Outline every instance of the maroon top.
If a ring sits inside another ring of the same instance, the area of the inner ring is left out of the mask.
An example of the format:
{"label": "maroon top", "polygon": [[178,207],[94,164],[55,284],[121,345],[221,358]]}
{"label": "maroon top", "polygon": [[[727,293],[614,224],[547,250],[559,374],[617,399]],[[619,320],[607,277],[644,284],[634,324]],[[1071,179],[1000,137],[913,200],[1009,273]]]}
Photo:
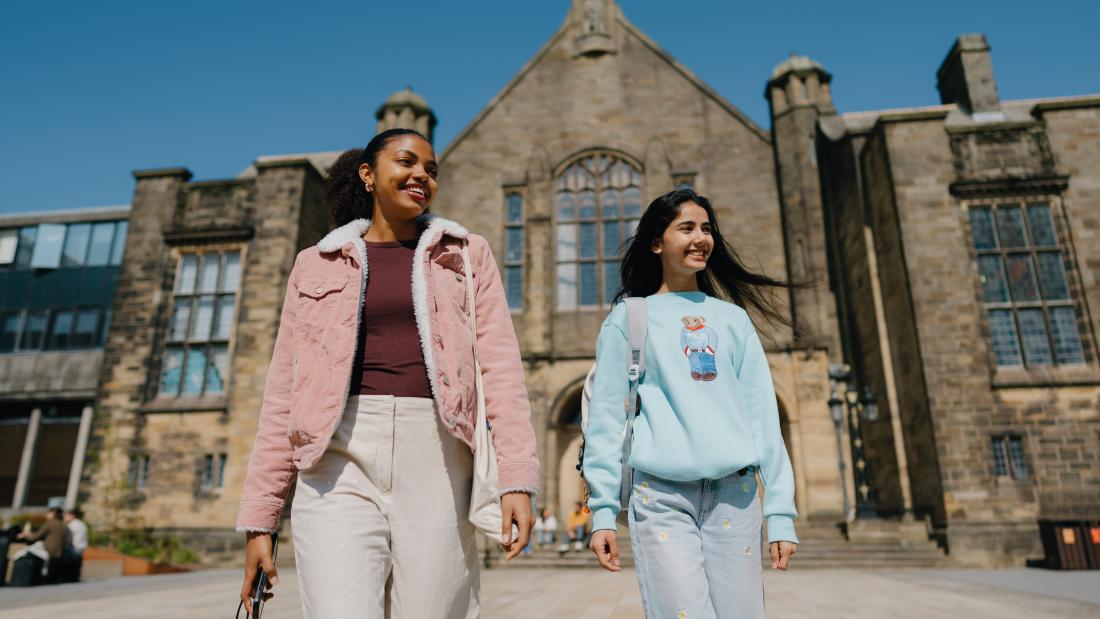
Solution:
{"label": "maroon top", "polygon": [[412,266],[417,240],[396,242],[366,242],[368,274],[356,361],[353,367],[352,392],[362,395],[390,395],[400,397],[432,397],[420,339],[415,319],[412,297]]}

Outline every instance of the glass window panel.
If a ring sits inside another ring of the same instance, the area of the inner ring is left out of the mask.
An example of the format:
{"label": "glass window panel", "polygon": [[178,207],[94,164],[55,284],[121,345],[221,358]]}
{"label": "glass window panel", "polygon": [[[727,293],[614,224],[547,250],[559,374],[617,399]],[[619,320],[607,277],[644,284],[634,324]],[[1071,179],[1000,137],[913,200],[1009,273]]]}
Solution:
{"label": "glass window panel", "polygon": [[184,353],[182,347],[168,347],[163,356],[160,382],[158,390],[158,395],[164,397],[174,397],[179,394]]}
{"label": "glass window panel", "polygon": [[35,311],[28,311],[26,317],[23,327],[21,339],[19,346],[19,350],[38,350],[42,347],[45,334],[48,314],[46,310],[39,310]]}
{"label": "glass window panel", "polygon": [[201,485],[203,489],[208,489],[213,486],[214,464],[214,457],[211,453],[204,456]]}
{"label": "glass window panel", "polygon": [[226,454],[221,454],[217,457],[216,480],[216,485],[219,489],[224,486],[225,476],[225,469],[227,457]]}
{"label": "glass window panel", "polygon": [[597,239],[597,229],[595,223],[579,223],[579,249],[581,258],[595,258],[598,252]]}
{"label": "glass window panel", "polygon": [[62,260],[62,267],[83,266],[90,240],[91,228],[91,224],[87,223],[69,225],[63,251]]}
{"label": "glass window panel", "polygon": [[573,263],[559,264],[557,268],[557,307],[560,309],[572,309],[577,307],[577,265]]}
{"label": "glass window panel", "polygon": [[198,256],[194,254],[187,254],[181,257],[178,277],[175,292],[179,294],[191,294],[194,292],[195,282],[198,270]]}
{"label": "glass window panel", "polygon": [[1009,301],[1008,288],[1003,269],[1001,255],[983,255],[978,257],[980,274],[984,299],[988,303],[1003,303]]}
{"label": "glass window panel", "polygon": [[15,259],[16,251],[18,244],[18,232],[14,229],[0,230],[0,265],[5,265],[13,263]]}
{"label": "glass window panel", "polygon": [[110,265],[117,265],[121,264],[124,253],[126,240],[128,229],[128,221],[119,221],[116,225],[116,229],[110,261]]}
{"label": "glass window panel", "polygon": [[1006,258],[1007,271],[1012,293],[1013,300],[1018,302],[1039,301],[1039,294],[1035,278],[1030,254],[1010,254]]}
{"label": "glass window panel", "polygon": [[994,436],[992,440],[992,448],[995,467],[995,472],[996,476],[1008,476],[1008,469],[1003,436]]}
{"label": "glass window panel", "polygon": [[580,220],[592,220],[596,218],[597,214],[597,203],[595,191],[584,191],[579,196],[579,202],[578,215]]}
{"label": "glass window panel", "polygon": [[1066,300],[1070,298],[1061,253],[1057,252],[1042,252],[1037,254],[1038,266],[1038,273],[1044,300]]}
{"label": "glass window panel", "polygon": [[100,310],[96,308],[81,309],[77,314],[72,344],[72,348],[92,348],[96,346],[98,331]]}
{"label": "glass window panel", "polygon": [[1016,479],[1026,479],[1028,476],[1028,469],[1024,457],[1023,446],[1021,437],[1015,436],[1009,437],[1009,448],[1010,460],[1012,471],[1012,477]]}
{"label": "glass window panel", "polygon": [[1018,314],[1020,333],[1027,365],[1034,366],[1051,365],[1053,360],[1045,322],[1042,310],[1038,309],[1021,309]]}
{"label": "glass window panel", "polygon": [[604,190],[600,196],[600,216],[604,219],[618,219],[621,215],[619,192],[612,190]]}
{"label": "glass window panel", "polygon": [[1002,366],[1017,366],[1023,364],[1015,323],[1011,310],[989,310],[989,318],[993,347],[997,365]]}
{"label": "glass window panel", "polygon": [[523,228],[519,227],[511,227],[506,230],[506,251],[505,260],[508,262],[517,262],[522,261],[523,255]]}
{"label": "glass window panel", "polygon": [[46,345],[46,350],[64,350],[70,348],[70,337],[72,330],[75,316],[73,311],[54,311],[50,330]]}
{"label": "glass window panel", "polygon": [[523,197],[519,194],[513,193],[508,196],[507,201],[507,223],[514,224],[522,224],[524,220],[523,215]]}
{"label": "glass window panel", "polygon": [[183,298],[174,300],[168,328],[168,341],[183,341],[186,337],[190,317],[192,302],[192,298]]}
{"label": "glass window panel", "polygon": [[38,226],[27,226],[19,229],[18,240],[16,251],[15,262],[15,267],[28,267],[30,266],[38,230]]}
{"label": "glass window panel", "polygon": [[[207,374],[205,386],[205,394],[218,394],[224,392],[228,366],[228,347],[225,345],[215,345],[210,347],[210,352],[212,359],[207,369]],[[195,354],[192,349],[191,354]]]}
{"label": "glass window panel", "polygon": [[1048,204],[1029,204],[1027,207],[1028,219],[1032,244],[1038,246],[1057,246],[1057,242],[1050,210]]}
{"label": "glass window panel", "polygon": [[235,292],[238,290],[240,281],[240,256],[239,252],[231,252],[226,254],[224,267],[222,269],[220,289],[223,292]]}
{"label": "glass window panel", "polygon": [[188,396],[202,394],[204,375],[206,371],[206,352],[204,348],[198,347],[191,347],[188,351],[184,372],[183,371],[181,395]]}
{"label": "glass window panel", "polygon": [[217,291],[218,280],[221,264],[221,254],[206,254],[201,256],[198,287],[198,292],[203,293],[212,293]]}
{"label": "glass window panel", "polygon": [[198,299],[195,308],[195,315],[192,321],[189,339],[193,341],[206,341],[210,336],[214,315],[215,298],[212,296],[203,296]]}
{"label": "glass window panel", "polygon": [[110,308],[107,308],[100,329],[98,346],[104,346],[106,342],[111,322],[112,313]]}
{"label": "glass window panel", "polygon": [[106,266],[109,262],[115,228],[115,222],[98,222],[93,225],[89,252],[86,264],[90,266]]}
{"label": "glass window panel", "polygon": [[604,221],[602,225],[604,237],[603,239],[604,257],[614,258],[618,256],[622,242],[620,221]]}
{"label": "glass window panel", "polygon": [[505,269],[505,276],[506,294],[509,308],[514,309],[518,309],[522,307],[522,266],[507,266]]}
{"label": "glass window panel", "polygon": [[1073,307],[1054,307],[1049,309],[1052,332],[1057,362],[1061,364],[1079,364],[1085,362],[1082,344]]}
{"label": "glass window panel", "polygon": [[232,333],[234,314],[235,296],[231,295],[224,295],[218,298],[216,317],[211,339],[220,340],[229,340]]}
{"label": "glass window panel", "polygon": [[973,242],[976,249],[993,249],[997,247],[996,237],[994,231],[992,219],[991,209],[986,207],[974,207],[969,211]]}
{"label": "glass window panel", "polygon": [[598,305],[600,303],[597,263],[582,263],[579,265],[580,279],[580,306],[586,306]]}
{"label": "glass window panel", "polygon": [[639,217],[641,213],[641,192],[639,188],[635,187],[630,187],[623,192],[624,208],[624,215],[627,217]]}
{"label": "glass window panel", "polygon": [[39,224],[38,231],[30,266],[34,268],[44,268],[55,269],[60,266],[65,236],[66,226],[62,224]]}
{"label": "glass window panel", "polygon": [[576,260],[577,256],[577,224],[557,225],[557,261],[562,262]]}
{"label": "glass window panel", "polygon": [[576,209],[575,200],[573,194],[566,192],[557,193],[557,214],[559,222],[569,222],[576,220]]}
{"label": "glass window panel", "polygon": [[997,230],[1001,248],[1011,248],[1026,247],[1028,243],[1025,234],[1022,211],[1019,206],[1005,205],[999,205],[996,211]]}
{"label": "glass window panel", "polygon": [[0,352],[11,352],[15,350],[17,340],[22,319],[22,311],[0,313]]}
{"label": "glass window panel", "polygon": [[610,304],[617,293],[620,285],[620,266],[618,261],[604,261],[604,304]]}

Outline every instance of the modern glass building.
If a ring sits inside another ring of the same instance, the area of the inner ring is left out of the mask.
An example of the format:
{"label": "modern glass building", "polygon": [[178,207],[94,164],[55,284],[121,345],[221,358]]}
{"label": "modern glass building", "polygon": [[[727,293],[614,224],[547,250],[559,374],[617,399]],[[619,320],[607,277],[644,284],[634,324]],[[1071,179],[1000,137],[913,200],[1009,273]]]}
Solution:
{"label": "modern glass building", "polygon": [[0,513],[32,509],[63,501],[69,506],[75,502],[91,423],[92,409],[102,365],[102,350],[111,319],[111,310],[128,230],[129,206],[121,206],[0,216]]}

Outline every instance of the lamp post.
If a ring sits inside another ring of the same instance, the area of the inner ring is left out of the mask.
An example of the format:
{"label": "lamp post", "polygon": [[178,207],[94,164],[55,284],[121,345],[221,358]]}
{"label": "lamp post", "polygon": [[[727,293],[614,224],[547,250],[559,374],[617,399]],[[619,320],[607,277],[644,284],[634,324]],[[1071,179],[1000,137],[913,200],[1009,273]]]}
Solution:
{"label": "lamp post", "polygon": [[844,401],[839,396],[834,386],[828,403],[831,417],[834,423],[837,448],[840,487],[842,499],[843,511],[845,522],[850,522],[854,517],[847,491],[846,478],[846,465],[843,453],[842,427],[845,417]]}
{"label": "lamp post", "polygon": [[[846,365],[832,365],[830,369],[831,394],[828,403],[836,434],[843,506],[846,521],[852,521],[857,515],[861,518],[874,518],[877,514],[877,492],[874,486],[871,464],[867,457],[867,451],[862,428],[863,422],[871,422],[878,419],[877,403],[871,389],[865,385],[860,391],[848,382],[852,380],[850,368]],[[850,450],[853,467],[853,478],[855,490],[855,510],[851,504],[847,493],[846,478],[846,463],[843,454],[842,432],[848,432]],[[839,385],[844,385],[843,398],[839,392]]]}
{"label": "lamp post", "polygon": [[869,387],[865,386],[861,391],[852,390],[846,393],[848,420],[856,493],[856,508],[860,518],[874,518],[877,514],[877,492],[874,486],[870,462],[867,458],[866,444],[863,436],[862,421],[875,421],[878,417],[877,403]]}

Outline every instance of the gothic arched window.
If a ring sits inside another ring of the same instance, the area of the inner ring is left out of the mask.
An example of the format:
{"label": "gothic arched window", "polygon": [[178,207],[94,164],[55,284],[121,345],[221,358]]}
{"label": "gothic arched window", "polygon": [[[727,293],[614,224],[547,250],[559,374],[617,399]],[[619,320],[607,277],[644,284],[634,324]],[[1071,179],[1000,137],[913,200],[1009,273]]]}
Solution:
{"label": "gothic arched window", "polygon": [[616,153],[598,151],[587,154],[569,164],[555,180],[557,310],[567,310],[582,307],[600,307],[609,304],[620,286],[619,265],[624,243],[634,232],[641,214],[641,170],[635,165]]}

